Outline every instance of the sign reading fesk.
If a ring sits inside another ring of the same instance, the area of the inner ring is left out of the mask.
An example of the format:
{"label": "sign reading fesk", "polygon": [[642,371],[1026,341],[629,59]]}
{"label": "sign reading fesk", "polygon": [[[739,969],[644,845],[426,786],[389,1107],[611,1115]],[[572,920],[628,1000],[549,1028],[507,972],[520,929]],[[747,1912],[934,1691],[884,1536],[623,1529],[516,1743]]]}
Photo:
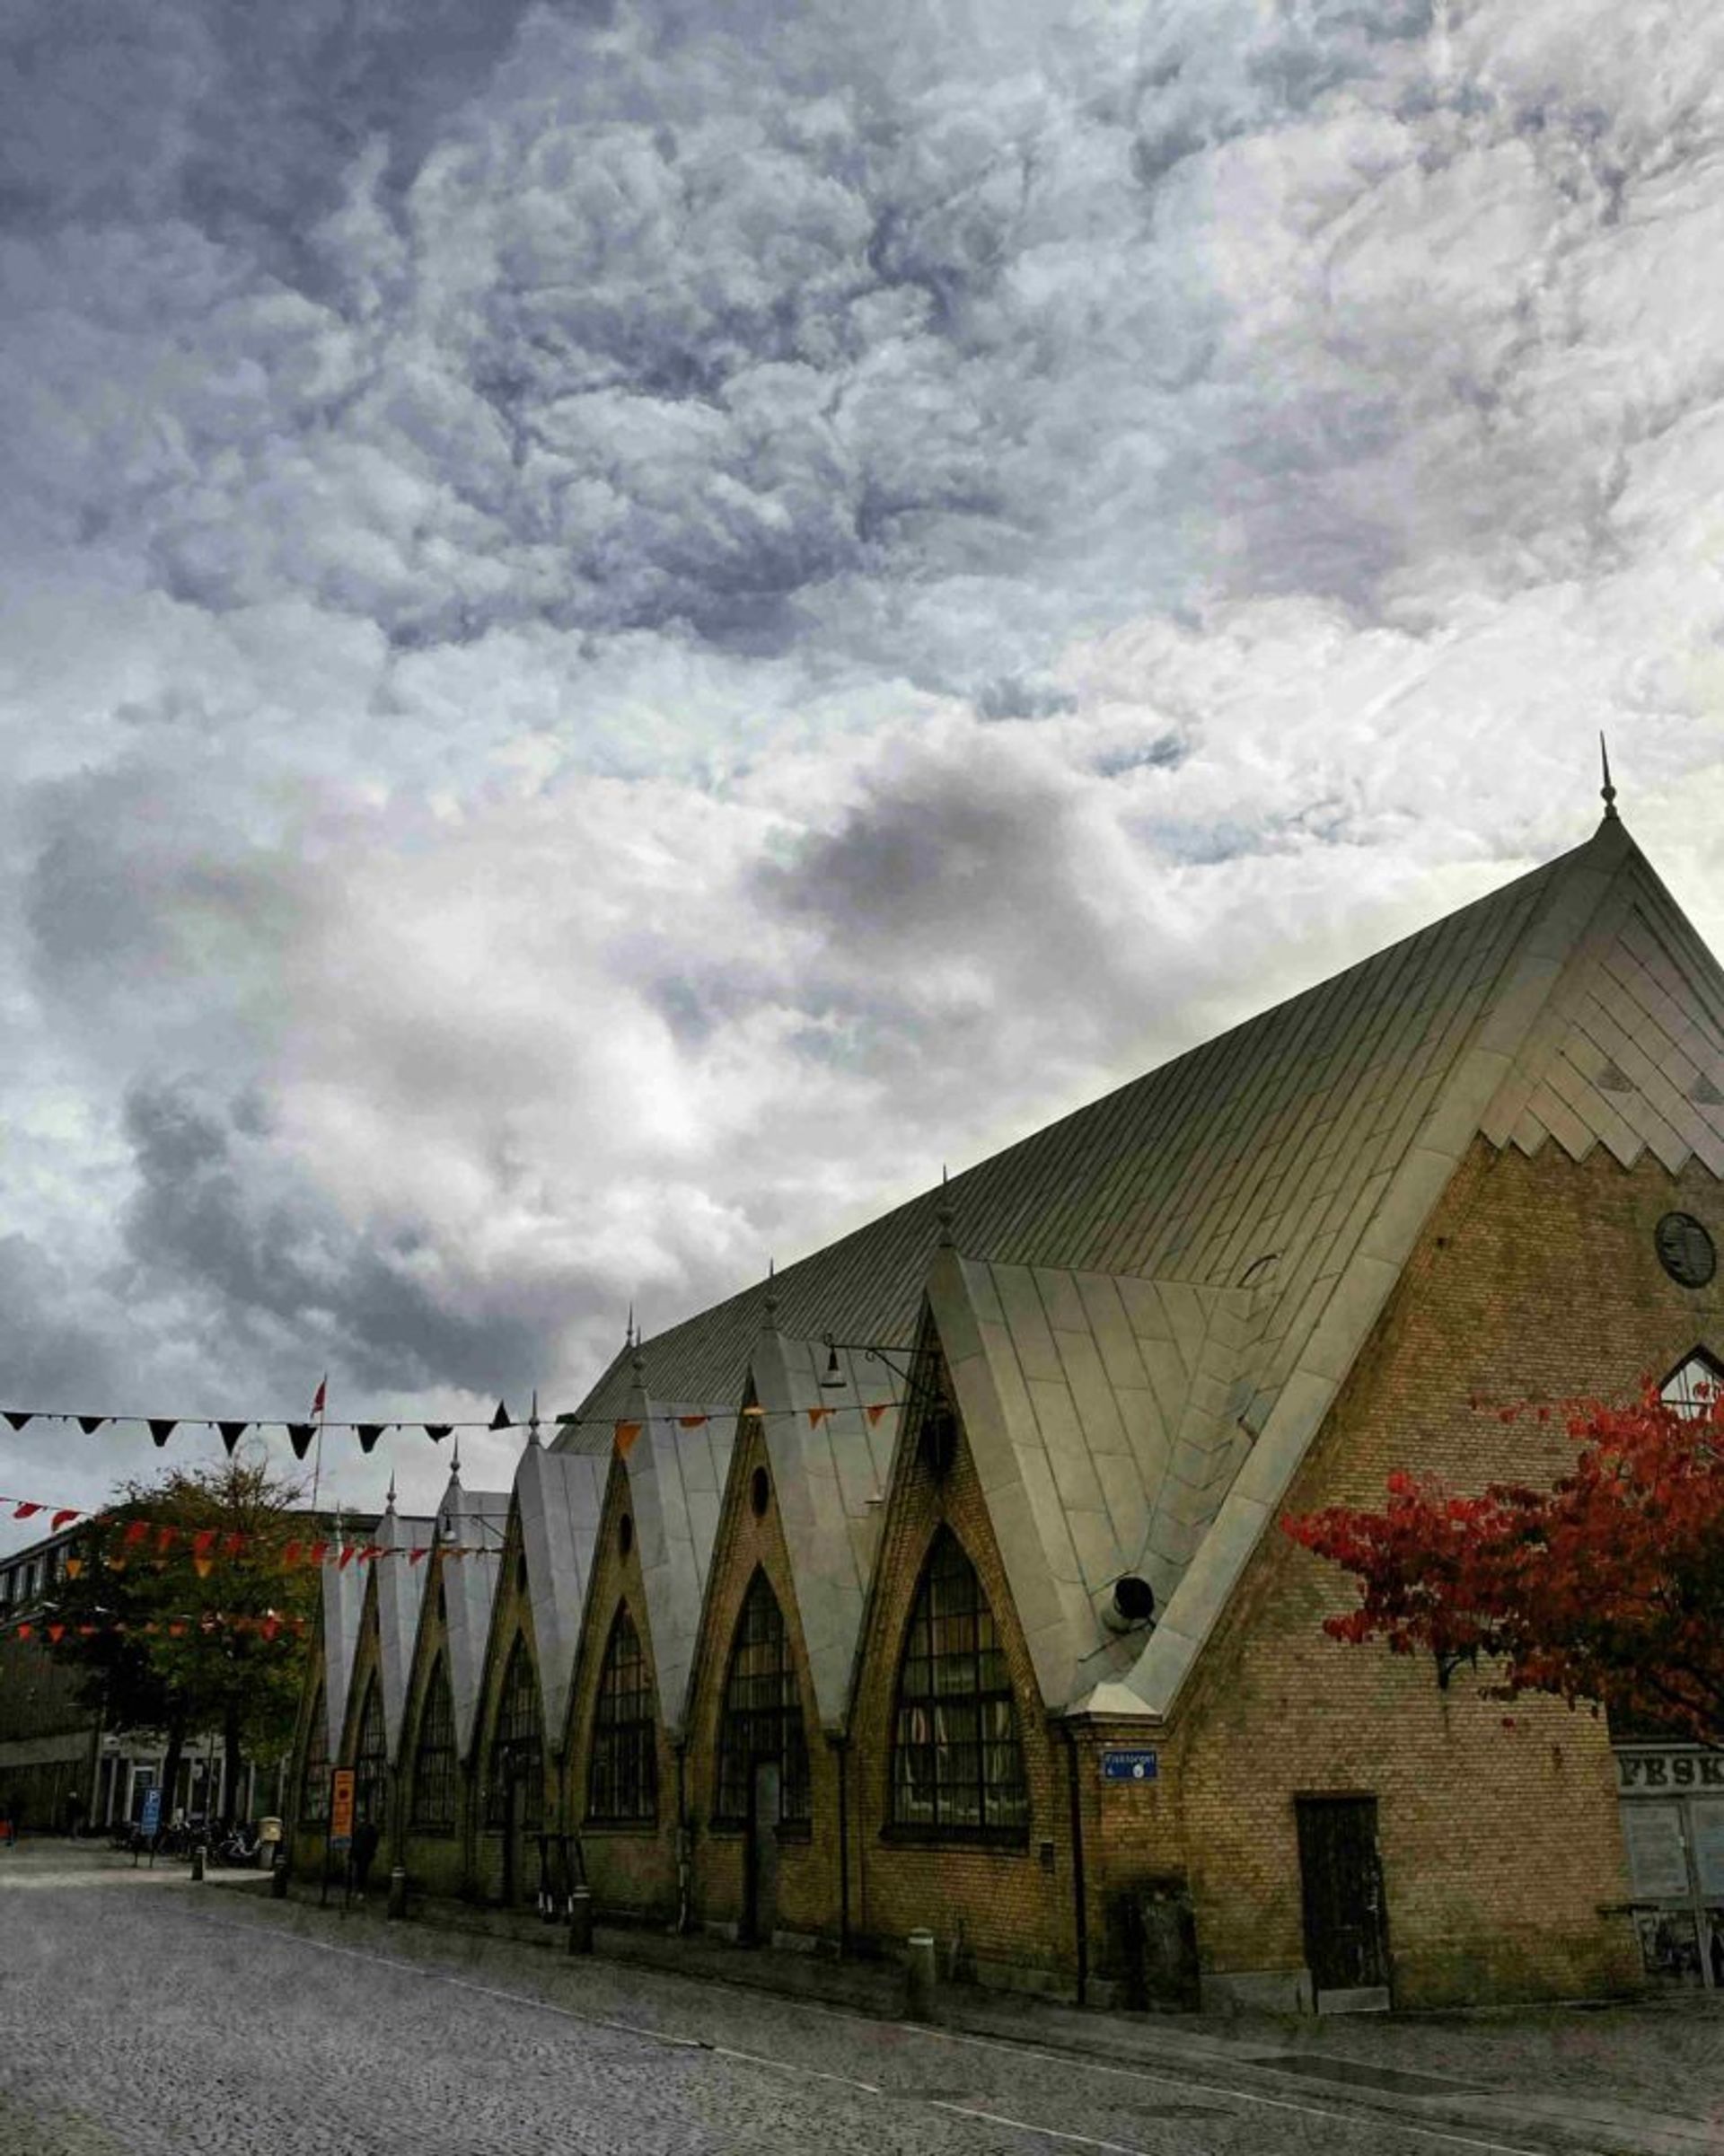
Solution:
{"label": "sign reading fesk", "polygon": [[336,1769],[331,1777],[330,1813],[329,1843],[331,1847],[346,1847],[352,1840],[356,1774],[353,1769]]}

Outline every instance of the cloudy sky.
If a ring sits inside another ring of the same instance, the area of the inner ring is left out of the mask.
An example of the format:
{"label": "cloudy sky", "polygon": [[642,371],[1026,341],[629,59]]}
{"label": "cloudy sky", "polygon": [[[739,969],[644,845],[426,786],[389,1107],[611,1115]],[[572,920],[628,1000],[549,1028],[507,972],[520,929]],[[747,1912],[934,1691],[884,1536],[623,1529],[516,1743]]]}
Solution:
{"label": "cloudy sky", "polygon": [[[333,1415],[487,1413],[498,1395],[570,1407],[620,1342],[631,1297],[653,1330],[1081,1100],[1585,837],[1596,814],[1596,732],[1607,727],[1626,817],[1705,935],[1724,948],[1724,13],[1693,0],[12,0],[0,50],[0,1405],[298,1416],[327,1368]],[[0,1445],[0,1491],[82,1503],[158,1458],[146,1441],[31,1428]],[[422,1439],[395,1442],[405,1493],[429,1500],[447,1464]],[[337,1488],[374,1502],[388,1465],[341,1448]],[[506,1480],[514,1442],[469,1446],[470,1480]]]}

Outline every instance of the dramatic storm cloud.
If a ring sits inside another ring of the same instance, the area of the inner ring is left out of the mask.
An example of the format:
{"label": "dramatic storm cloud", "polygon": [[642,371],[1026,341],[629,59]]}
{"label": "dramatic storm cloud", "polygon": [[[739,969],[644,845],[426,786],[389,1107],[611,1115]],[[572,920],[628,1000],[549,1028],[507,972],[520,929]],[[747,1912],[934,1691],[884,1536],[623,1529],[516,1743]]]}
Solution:
{"label": "dramatic storm cloud", "polygon": [[[631,1298],[653,1330],[1095,1092],[1585,836],[1605,728],[1629,822],[1714,945],[1723,945],[1724,309],[1724,20],[1700,0],[548,0],[22,2],[0,28],[0,1405],[298,1416],[326,1368],[334,1414],[456,1416],[574,1401],[618,1345]],[[37,1424],[0,1445],[0,1492],[85,1502],[155,1456],[131,1434],[48,1445]],[[405,1492],[423,1501],[444,1467],[422,1439],[396,1450]],[[374,1501],[387,1467],[342,1454],[335,1486]],[[477,1476],[506,1478],[514,1439],[469,1448]]]}

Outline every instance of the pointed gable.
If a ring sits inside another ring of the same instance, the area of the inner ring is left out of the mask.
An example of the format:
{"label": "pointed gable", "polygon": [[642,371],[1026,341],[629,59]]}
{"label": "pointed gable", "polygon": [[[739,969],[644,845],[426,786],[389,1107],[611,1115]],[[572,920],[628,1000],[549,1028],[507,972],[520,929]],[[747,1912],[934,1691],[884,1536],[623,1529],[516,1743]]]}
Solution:
{"label": "pointed gable", "polygon": [[507,1493],[464,1491],[458,1474],[453,1474],[437,1517],[435,1562],[444,1605],[449,1676],[457,1753],[465,1759],[471,1748],[492,1607],[496,1595],[509,1500]]}
{"label": "pointed gable", "polygon": [[398,1756],[404,1729],[407,1696],[429,1560],[410,1562],[410,1551],[429,1549],[435,1523],[430,1518],[396,1514],[392,1503],[386,1510],[375,1537],[376,1546],[387,1553],[372,1563],[379,1641],[379,1669],[387,1749],[391,1761]]}
{"label": "pointed gable", "polygon": [[828,1351],[822,1342],[788,1338],[770,1328],[760,1334],[750,1362],[750,1386],[762,1412],[764,1438],[820,1718],[831,1728],[840,1727],[846,1712],[852,1663],[877,1540],[881,1509],[899,1419],[902,1383],[884,1363],[845,1351],[834,1351],[838,1368],[828,1382]]}
{"label": "pointed gable", "polygon": [[526,1571],[546,1729],[559,1744],[567,1718],[569,1694],[603,1504],[608,1461],[587,1452],[552,1453],[530,1443],[517,1469],[515,1494]]}
{"label": "pointed gable", "polygon": [[366,1587],[365,1569],[354,1561],[343,1565],[339,1561],[324,1562],[321,1585],[326,1718],[330,1759],[339,1758],[346,1720],[348,1693],[360,1636]]}

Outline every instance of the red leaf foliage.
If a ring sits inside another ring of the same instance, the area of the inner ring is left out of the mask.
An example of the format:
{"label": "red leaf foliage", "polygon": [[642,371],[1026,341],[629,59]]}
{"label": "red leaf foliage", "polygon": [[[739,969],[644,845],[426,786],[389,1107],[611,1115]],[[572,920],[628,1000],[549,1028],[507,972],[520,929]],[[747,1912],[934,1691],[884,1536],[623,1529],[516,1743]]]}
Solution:
{"label": "red leaf foliage", "polygon": [[1330,1636],[1357,1644],[1382,1639],[1394,1653],[1432,1652],[1443,1684],[1459,1661],[1493,1663],[1493,1697],[1538,1692],[1605,1706],[1633,1724],[1653,1723],[1713,1745],[1724,1745],[1724,1396],[1685,1417],[1649,1386],[1635,1404],[1570,1402],[1564,1412],[1579,1448],[1574,1466],[1547,1490],[1501,1482],[1473,1496],[1452,1493],[1436,1480],[1399,1472],[1390,1476],[1382,1510],[1338,1507],[1282,1520],[1294,1540],[1357,1575],[1359,1607],[1324,1622]]}

